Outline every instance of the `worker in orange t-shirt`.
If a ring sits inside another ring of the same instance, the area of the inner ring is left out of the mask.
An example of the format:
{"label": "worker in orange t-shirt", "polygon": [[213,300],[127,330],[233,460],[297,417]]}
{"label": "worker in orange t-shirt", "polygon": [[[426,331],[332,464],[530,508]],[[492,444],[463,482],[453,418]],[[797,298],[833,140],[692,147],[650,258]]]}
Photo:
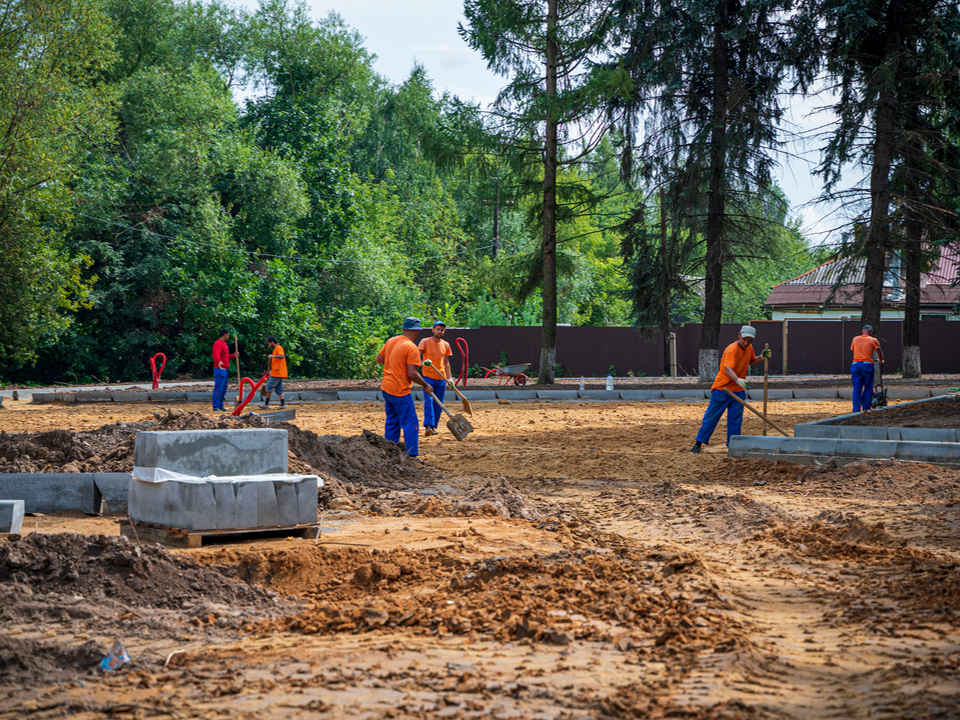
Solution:
{"label": "worker in orange t-shirt", "polygon": [[875,351],[880,364],[883,365],[883,354],[878,340],[872,336],[873,330],[871,325],[864,325],[860,335],[853,339],[851,346],[854,356],[850,370],[853,387],[853,412],[870,411],[872,407],[873,394],[874,364],[873,356]]}
{"label": "worker in orange t-shirt", "polygon": [[[446,327],[442,321],[436,321],[432,329],[432,337],[425,338],[418,344],[424,360],[430,360],[434,367],[427,366],[423,367],[423,377],[434,390],[434,399],[426,399],[424,407],[424,419],[425,437],[437,433],[438,423],[441,416],[441,410],[438,402],[442,404],[445,396],[446,378],[451,377],[450,356],[452,356],[452,348],[443,338]],[[437,370],[443,369],[445,377]]]}
{"label": "worker in orange t-shirt", "polygon": [[702,443],[709,444],[709,440],[724,412],[727,411],[727,445],[731,437],[740,434],[743,414],[743,406],[725,393],[726,388],[742,400],[746,400],[745,387],[745,378],[751,365],[759,363],[762,359],[770,357],[770,351],[765,349],[759,356],[755,355],[752,345],[757,330],[748,324],[741,327],[737,341],[731,344],[724,350],[719,369],[711,389],[711,397],[694,445],[690,452],[695,454],[700,452]]}
{"label": "worker in orange t-shirt", "polygon": [[385,405],[386,418],[384,435],[387,440],[397,443],[402,429],[407,456],[418,457],[419,423],[410,385],[414,383],[422,386],[426,395],[433,396],[433,389],[420,374],[421,356],[416,341],[422,328],[419,318],[409,317],[403,322],[401,335],[388,339],[375,360],[384,367],[381,390]]}
{"label": "worker in orange t-shirt", "polygon": [[278,394],[281,408],[285,407],[285,403],[283,381],[288,375],[285,353],[283,347],[278,344],[274,336],[267,337],[267,344],[271,351],[269,356],[271,364],[270,369],[270,375],[265,390],[265,398],[262,407],[268,407],[271,395],[275,389]]}

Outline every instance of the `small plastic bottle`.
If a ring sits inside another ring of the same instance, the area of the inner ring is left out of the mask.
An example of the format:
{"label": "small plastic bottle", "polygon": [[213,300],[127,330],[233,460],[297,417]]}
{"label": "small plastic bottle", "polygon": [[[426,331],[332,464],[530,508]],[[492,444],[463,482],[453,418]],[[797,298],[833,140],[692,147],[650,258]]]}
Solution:
{"label": "small plastic bottle", "polygon": [[609,374],[608,373],[606,380],[606,390],[611,391],[614,389],[614,382],[613,377]]}
{"label": "small plastic bottle", "polygon": [[585,377],[581,376],[579,382],[579,390],[582,391],[585,389],[585,383],[584,378]]}

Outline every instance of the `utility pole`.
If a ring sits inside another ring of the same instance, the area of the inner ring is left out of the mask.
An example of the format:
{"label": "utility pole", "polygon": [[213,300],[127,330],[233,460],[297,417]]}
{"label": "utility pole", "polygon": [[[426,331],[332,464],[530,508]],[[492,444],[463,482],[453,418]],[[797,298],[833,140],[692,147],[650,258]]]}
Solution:
{"label": "utility pole", "polygon": [[500,243],[499,228],[499,216],[500,194],[500,177],[495,177],[496,192],[494,209],[493,232],[493,242],[492,257],[495,261],[498,252]]}

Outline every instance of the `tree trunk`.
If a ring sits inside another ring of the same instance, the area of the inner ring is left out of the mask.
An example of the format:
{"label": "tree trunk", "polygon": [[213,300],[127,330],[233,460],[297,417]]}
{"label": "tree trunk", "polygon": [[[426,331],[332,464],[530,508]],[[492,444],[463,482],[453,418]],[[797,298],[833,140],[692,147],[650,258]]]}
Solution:
{"label": "tree trunk", "polygon": [[672,368],[671,363],[671,351],[669,335],[671,330],[670,299],[671,274],[674,269],[668,240],[666,202],[665,193],[661,188],[660,195],[661,259],[663,278],[661,288],[665,295],[661,300],[661,306],[660,329],[662,333],[664,376],[670,376]]}
{"label": "tree trunk", "polygon": [[557,214],[557,156],[558,126],[556,111],[558,50],[557,46],[558,0],[548,0],[548,6],[545,63],[546,67],[545,89],[546,105],[544,159],[544,189],[542,251],[543,257],[542,293],[543,309],[541,355],[538,382],[544,384],[553,384],[555,379],[557,316],[556,218]]}
{"label": "tree trunk", "polygon": [[883,286],[884,256],[889,247],[890,217],[890,173],[896,136],[896,67],[901,49],[901,21],[903,12],[903,0],[892,0],[888,9],[884,53],[879,71],[881,85],[875,117],[875,129],[873,161],[871,176],[871,213],[868,235],[865,247],[867,261],[863,287],[862,323],[873,325],[875,334],[879,335]]}
{"label": "tree trunk", "polygon": [[712,109],[712,122],[707,220],[704,292],[704,313],[699,354],[699,382],[711,382],[719,368],[720,328],[722,316],[722,288],[724,252],[724,236],[726,144],[729,71],[728,42],[724,34],[727,30],[727,3],[719,3],[714,29],[713,67],[714,73]]}
{"label": "tree trunk", "polygon": [[906,225],[907,237],[904,255],[906,295],[903,335],[903,378],[917,379],[921,378],[920,348],[920,310],[921,244],[922,226],[918,220],[909,220]]}

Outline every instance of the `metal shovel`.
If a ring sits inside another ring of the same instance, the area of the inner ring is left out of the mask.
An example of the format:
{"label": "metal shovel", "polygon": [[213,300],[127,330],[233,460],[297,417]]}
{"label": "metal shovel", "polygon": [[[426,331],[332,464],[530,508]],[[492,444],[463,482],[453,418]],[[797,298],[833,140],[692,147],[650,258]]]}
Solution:
{"label": "metal shovel", "polygon": [[447,421],[446,425],[450,432],[458,441],[462,441],[474,428],[464,415],[460,414],[455,415],[451,415],[444,405],[434,398],[432,398],[447,415],[451,419]]}
{"label": "metal shovel", "polygon": [[472,416],[472,408],[467,398],[457,389],[452,380],[448,377],[446,375],[442,368],[436,366],[429,360],[425,360],[423,365],[432,367],[443,377],[446,382],[462,400],[464,412]]}

